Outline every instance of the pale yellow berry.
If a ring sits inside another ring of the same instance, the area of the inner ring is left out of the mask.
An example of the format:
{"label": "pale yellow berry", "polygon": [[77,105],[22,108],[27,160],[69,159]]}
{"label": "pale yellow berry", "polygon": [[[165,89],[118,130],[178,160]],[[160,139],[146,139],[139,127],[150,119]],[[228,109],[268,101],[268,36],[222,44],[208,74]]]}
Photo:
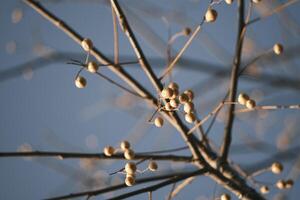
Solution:
{"label": "pale yellow berry", "polygon": [[173,94],[170,98],[170,99],[174,99],[178,96],[179,92],[179,90],[177,89],[173,89]]}
{"label": "pale yellow berry", "polygon": [[164,122],[163,118],[159,117],[156,117],[154,121],[154,125],[157,127],[162,127],[164,123]]}
{"label": "pale yellow berry", "polygon": [[87,82],[85,78],[81,76],[78,76],[75,80],[75,86],[78,88],[85,88],[87,84]]}
{"label": "pale yellow berry", "polygon": [[192,90],[188,90],[184,91],[184,95],[185,93],[188,97],[188,100],[191,101],[194,99],[194,94]]}
{"label": "pale yellow berry", "polygon": [[230,195],[229,195],[225,193],[221,195],[220,199],[223,200],[231,200],[231,199]]}
{"label": "pale yellow berry", "polygon": [[170,88],[164,88],[161,93],[161,97],[165,99],[167,99],[171,97],[172,97],[173,93],[173,90]]}
{"label": "pale yellow berry", "polygon": [[188,113],[186,114],[185,115],[185,120],[189,123],[193,123],[196,119],[195,115],[193,114],[195,113]]}
{"label": "pale yellow berry", "polygon": [[284,180],[278,180],[276,183],[276,187],[279,189],[284,189],[286,186],[286,182],[285,184]]}
{"label": "pale yellow berry", "polygon": [[104,155],[108,156],[112,156],[114,154],[115,150],[112,146],[106,146],[103,151],[104,153]]}
{"label": "pale yellow berry", "polygon": [[126,174],[125,183],[128,187],[129,185],[129,187],[134,185],[135,183],[135,176],[134,176],[130,174],[128,174],[127,176]]}
{"label": "pale yellow berry", "polygon": [[120,145],[121,149],[124,151],[131,148],[129,147],[131,146],[129,142],[125,140],[121,142]]}
{"label": "pale yellow berry", "polygon": [[238,103],[242,105],[246,105],[246,102],[250,99],[248,95],[244,93],[240,93],[238,97]]}
{"label": "pale yellow berry", "polygon": [[178,91],[179,87],[178,84],[174,82],[170,82],[168,86],[168,88],[171,88],[172,90],[177,89]]}
{"label": "pale yellow berry", "polygon": [[189,97],[184,93],[180,95],[179,95],[178,99],[181,104],[183,104],[189,101]]}
{"label": "pale yellow berry", "polygon": [[288,179],[285,183],[285,188],[288,189],[292,188],[294,184],[294,181],[292,179]]}
{"label": "pale yellow berry", "polygon": [[137,169],[136,164],[133,162],[128,162],[127,164],[126,162],[125,168],[125,172],[128,174],[135,174],[135,173]]}
{"label": "pale yellow berry", "polygon": [[128,160],[130,160],[134,159],[135,155],[134,151],[130,149],[126,149],[124,152],[124,157]]}
{"label": "pale yellow berry", "polygon": [[170,103],[170,104],[173,108],[177,108],[178,106],[178,101],[175,99],[171,99],[169,103]]}
{"label": "pale yellow berry", "polygon": [[269,187],[264,185],[260,187],[260,191],[262,194],[266,194],[269,193]]}
{"label": "pale yellow berry", "polygon": [[81,44],[82,48],[86,51],[90,51],[93,47],[93,43],[92,42],[89,38],[84,38],[86,39],[82,40]]}
{"label": "pale yellow berry", "polygon": [[282,44],[276,43],[273,47],[273,49],[274,53],[278,55],[282,54],[282,53],[284,49]]}
{"label": "pale yellow berry", "polygon": [[250,99],[246,101],[246,106],[248,109],[252,109],[255,108],[256,104],[256,102],[254,100]]}
{"label": "pale yellow berry", "polygon": [[260,3],[262,1],[260,0],[252,0],[253,3]]}
{"label": "pale yellow berry", "polygon": [[183,33],[185,36],[189,36],[191,33],[191,29],[188,27],[187,27],[183,29]]}
{"label": "pale yellow berry", "polygon": [[231,4],[233,3],[233,0],[225,0],[226,3],[230,5]]}
{"label": "pale yellow berry", "polygon": [[184,104],[184,112],[186,113],[190,113],[194,111],[194,104],[192,102],[188,102]]}
{"label": "pale yellow berry", "polygon": [[271,169],[272,173],[276,174],[280,174],[283,170],[283,165],[282,164],[278,162],[274,162],[271,166]]}
{"label": "pale yellow berry", "polygon": [[217,18],[218,13],[217,12],[216,10],[209,8],[206,13],[205,16],[206,23],[207,22],[214,22]]}
{"label": "pale yellow berry", "polygon": [[88,71],[92,73],[96,73],[97,72],[99,67],[96,62],[89,62],[87,67]]}
{"label": "pale yellow berry", "polygon": [[151,171],[156,171],[158,168],[158,166],[156,162],[152,161],[150,161],[148,165],[148,169]]}
{"label": "pale yellow berry", "polygon": [[173,109],[173,108],[170,103],[171,102],[167,102],[164,107],[165,107],[165,110],[168,111],[172,111]]}

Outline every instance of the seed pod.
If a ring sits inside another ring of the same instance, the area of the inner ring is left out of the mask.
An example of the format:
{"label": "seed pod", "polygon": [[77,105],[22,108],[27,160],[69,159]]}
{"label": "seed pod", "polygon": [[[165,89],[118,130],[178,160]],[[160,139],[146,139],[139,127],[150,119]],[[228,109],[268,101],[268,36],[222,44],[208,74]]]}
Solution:
{"label": "seed pod", "polygon": [[194,104],[192,102],[188,102],[184,104],[184,112],[186,113],[190,113],[194,111]]}
{"label": "seed pod", "polygon": [[260,187],[260,191],[262,194],[266,194],[269,193],[269,187],[264,185]]}
{"label": "seed pod", "polygon": [[154,121],[155,126],[158,127],[162,127],[164,123],[164,122],[163,118],[159,117],[156,117]]}
{"label": "seed pod", "polygon": [[137,168],[135,163],[133,162],[128,162],[127,164],[126,162],[125,168],[125,172],[128,174],[135,174]]}
{"label": "seed pod", "polygon": [[168,88],[171,88],[172,90],[177,89],[178,91],[179,87],[178,84],[174,82],[170,82],[168,86]]}
{"label": "seed pod", "polygon": [[240,93],[238,97],[238,103],[242,105],[246,105],[246,102],[250,99],[248,95],[244,93]]}
{"label": "seed pod", "polygon": [[115,151],[115,149],[111,146],[106,146],[103,151],[105,156],[109,156],[109,157],[113,155]]}
{"label": "seed pod", "polygon": [[188,27],[187,27],[183,29],[183,33],[185,36],[189,36],[191,33],[191,29]]}
{"label": "seed pod", "polygon": [[246,106],[248,109],[252,109],[255,108],[256,104],[254,100],[250,99],[246,101]]}
{"label": "seed pod", "polygon": [[214,22],[217,18],[218,13],[217,12],[216,10],[209,8],[206,13],[205,16],[206,23],[207,22]]}
{"label": "seed pod", "polygon": [[286,182],[285,184],[284,180],[281,180],[281,179],[276,182],[276,187],[279,189],[284,189],[286,186]]}
{"label": "seed pod", "polygon": [[196,119],[195,115],[192,113],[189,113],[185,114],[185,120],[189,123],[193,123]]}
{"label": "seed pod", "polygon": [[170,104],[173,108],[177,108],[178,106],[178,101],[175,99],[171,99],[169,103],[170,103]]}
{"label": "seed pod", "polygon": [[173,108],[170,103],[171,102],[167,102],[164,107],[165,107],[165,110],[168,111],[172,111],[173,109]]}
{"label": "seed pod", "polygon": [[261,2],[261,0],[252,0],[253,3],[257,3],[256,4]]}
{"label": "seed pod", "polygon": [[134,151],[130,149],[126,149],[124,152],[124,157],[128,160],[130,160],[134,159],[135,155]]}
{"label": "seed pod", "polygon": [[186,90],[185,92],[184,90],[184,95],[185,93],[188,97],[188,100],[191,101],[193,100],[194,96],[194,94],[192,90]]}
{"label": "seed pod", "polygon": [[282,44],[276,43],[273,47],[273,49],[274,53],[278,55],[282,54],[282,53],[284,49]]}
{"label": "seed pod", "polygon": [[121,149],[124,151],[130,149],[130,143],[127,141],[125,140],[121,142],[120,145]]}
{"label": "seed pod", "polygon": [[82,40],[81,44],[82,48],[86,51],[90,51],[93,47],[93,43],[92,42],[89,38],[84,38],[86,39]]}
{"label": "seed pod", "polygon": [[187,102],[188,102],[189,98],[184,92],[183,94],[179,95],[179,97],[178,98],[180,103],[183,104]]}
{"label": "seed pod", "polygon": [[150,161],[148,165],[148,169],[151,171],[156,171],[158,168],[158,166],[156,162],[152,161]]}
{"label": "seed pod", "polygon": [[285,181],[285,188],[288,189],[292,188],[294,184],[294,181],[291,179],[287,179],[289,180]]}
{"label": "seed pod", "polygon": [[221,195],[220,199],[223,200],[231,200],[231,199],[230,195],[229,195],[225,193]]}
{"label": "seed pod", "polygon": [[172,97],[173,93],[173,90],[170,88],[164,88],[161,93],[161,97],[165,99],[167,99],[171,97]]}
{"label": "seed pod", "polygon": [[81,76],[78,76],[75,80],[75,85],[76,87],[82,89],[80,88],[85,88],[87,84],[87,82],[85,78]]}
{"label": "seed pod", "polygon": [[135,183],[135,177],[133,175],[129,174],[127,176],[126,174],[125,183],[128,187],[129,185],[129,187],[134,185]]}
{"label": "seed pod", "polygon": [[226,3],[230,5],[231,4],[233,3],[233,0],[225,0]]}
{"label": "seed pod", "polygon": [[92,73],[96,73],[97,72],[99,67],[96,62],[89,62],[87,67],[88,71]]}
{"label": "seed pod", "polygon": [[283,165],[282,164],[278,162],[274,162],[271,166],[271,169],[272,173],[276,174],[280,174],[283,170]]}

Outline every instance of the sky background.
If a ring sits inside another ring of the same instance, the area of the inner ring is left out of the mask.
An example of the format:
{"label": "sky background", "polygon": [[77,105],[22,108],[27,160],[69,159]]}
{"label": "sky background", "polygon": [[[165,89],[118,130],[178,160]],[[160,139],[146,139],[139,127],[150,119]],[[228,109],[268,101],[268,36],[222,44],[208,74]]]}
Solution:
{"label": "sky background", "polygon": [[[87,88],[78,90],[73,83],[79,67],[66,64],[71,58],[84,61],[86,55],[80,46],[22,2],[18,0],[4,0],[0,8],[0,111],[0,151],[14,151],[27,149],[48,151],[87,152],[102,152],[103,147],[107,145],[117,146],[123,139],[129,140],[136,152],[151,151],[180,147],[185,145],[179,134],[167,123],[160,130],[147,122],[154,110],[141,101],[102,79],[85,71],[81,74],[87,79]],[[295,3],[281,12],[261,20],[248,27],[244,45],[242,64],[243,66],[255,57],[271,49],[275,43],[283,43],[285,51],[281,57],[269,53],[249,68],[247,75],[242,76],[239,83],[239,90],[247,93],[260,105],[281,105],[300,104],[300,69],[299,65],[300,39],[300,3]],[[32,159],[12,158],[0,158],[0,199],[39,199],[104,187],[122,182],[125,176],[120,174],[109,176],[110,172],[117,170],[124,165],[124,161],[59,160],[52,158],[36,158]],[[235,44],[237,25],[236,14],[237,8],[236,4],[229,6],[223,2],[213,6],[218,12],[218,20],[212,24],[205,24],[201,32],[185,52],[180,65],[176,65],[171,78],[180,85],[181,91],[192,87],[196,95],[195,104],[199,116],[205,116],[221,101],[228,87],[228,80]],[[257,179],[272,184],[279,178],[298,178],[300,168],[299,145],[299,110],[283,110],[281,111],[257,111],[237,115],[234,127],[231,160],[250,170],[266,166],[274,161],[272,156],[276,153],[290,152],[279,158],[286,166],[284,173],[278,177],[268,172]],[[124,0],[120,3],[146,55],[156,74],[160,74],[166,63],[166,46],[169,30],[172,35],[186,27],[194,28],[201,20],[209,1],[203,0],[163,0],[159,1],[143,0]],[[42,0],[43,5],[85,37],[91,38],[95,46],[107,57],[113,59],[113,32],[111,10],[109,1],[99,0]],[[223,189],[206,177],[200,177],[180,193],[175,199],[207,200],[222,193]],[[279,0],[267,0],[254,7],[252,18],[261,16],[287,1]],[[135,61],[134,53],[126,37],[120,32],[120,62]],[[155,95],[155,91],[140,67],[135,64],[125,66],[127,71]],[[177,163],[159,162],[159,171],[155,174],[193,170],[191,166]],[[222,111],[209,135],[218,147],[223,136],[224,113]],[[296,181],[295,188],[282,193],[272,187],[267,199],[275,199],[284,195],[289,199],[296,199],[300,194],[300,184]],[[172,46],[173,56],[180,50],[187,38],[183,36],[178,38]],[[154,192],[154,199],[163,199],[170,190],[170,186]],[[95,197],[90,199],[103,199],[135,189],[129,188],[124,190]],[[126,85],[105,67],[99,70],[119,83]],[[147,199],[146,193],[131,199]],[[189,155],[189,151],[181,151],[179,155]],[[139,177],[154,175],[147,172]],[[141,170],[147,165],[140,165]]]}

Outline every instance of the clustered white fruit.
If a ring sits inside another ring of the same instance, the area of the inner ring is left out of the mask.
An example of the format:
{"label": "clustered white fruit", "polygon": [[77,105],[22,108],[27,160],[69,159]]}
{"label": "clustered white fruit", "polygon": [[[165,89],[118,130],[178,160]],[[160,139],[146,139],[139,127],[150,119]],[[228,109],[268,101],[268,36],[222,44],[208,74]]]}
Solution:
{"label": "clustered white fruit", "polygon": [[206,12],[205,17],[205,21],[210,23],[216,21],[218,15],[217,11],[211,8],[209,8]]}
{"label": "clustered white fruit", "polygon": [[[180,106],[183,106],[184,116],[185,120],[189,123],[193,123],[196,119],[195,112],[195,107],[193,102],[194,96],[194,94],[192,90],[186,90],[182,93],[180,95],[179,91],[179,87],[177,83],[173,82],[169,83],[161,92],[160,97],[165,102],[163,106],[159,109],[162,110],[169,111],[169,112],[173,111],[178,110]],[[154,125],[157,127],[162,127],[164,123],[164,121],[162,117],[159,116],[154,119]]]}
{"label": "clustered white fruit", "polygon": [[250,98],[247,94],[243,93],[240,93],[238,97],[238,103],[244,106],[246,106],[246,108],[251,109],[255,108],[256,107],[256,103],[255,100],[251,99]]}

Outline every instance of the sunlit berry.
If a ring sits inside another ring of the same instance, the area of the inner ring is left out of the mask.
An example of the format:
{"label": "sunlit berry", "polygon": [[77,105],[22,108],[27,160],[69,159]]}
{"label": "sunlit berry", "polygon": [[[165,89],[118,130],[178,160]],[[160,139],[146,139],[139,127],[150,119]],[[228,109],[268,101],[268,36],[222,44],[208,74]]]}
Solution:
{"label": "sunlit berry", "polygon": [[163,118],[159,117],[156,117],[154,121],[154,125],[157,127],[162,127],[164,123],[164,122]]}
{"label": "sunlit berry", "polygon": [[90,51],[93,47],[93,43],[92,42],[89,38],[84,38],[86,39],[82,40],[81,44],[82,48],[86,51]]}
{"label": "sunlit berry", "polygon": [[85,78],[81,76],[78,76],[75,80],[75,86],[78,88],[85,88],[87,84],[87,82]]}
{"label": "sunlit berry", "polygon": [[115,150],[112,146],[106,146],[103,151],[104,153],[104,155],[108,156],[112,156],[114,154]]}

